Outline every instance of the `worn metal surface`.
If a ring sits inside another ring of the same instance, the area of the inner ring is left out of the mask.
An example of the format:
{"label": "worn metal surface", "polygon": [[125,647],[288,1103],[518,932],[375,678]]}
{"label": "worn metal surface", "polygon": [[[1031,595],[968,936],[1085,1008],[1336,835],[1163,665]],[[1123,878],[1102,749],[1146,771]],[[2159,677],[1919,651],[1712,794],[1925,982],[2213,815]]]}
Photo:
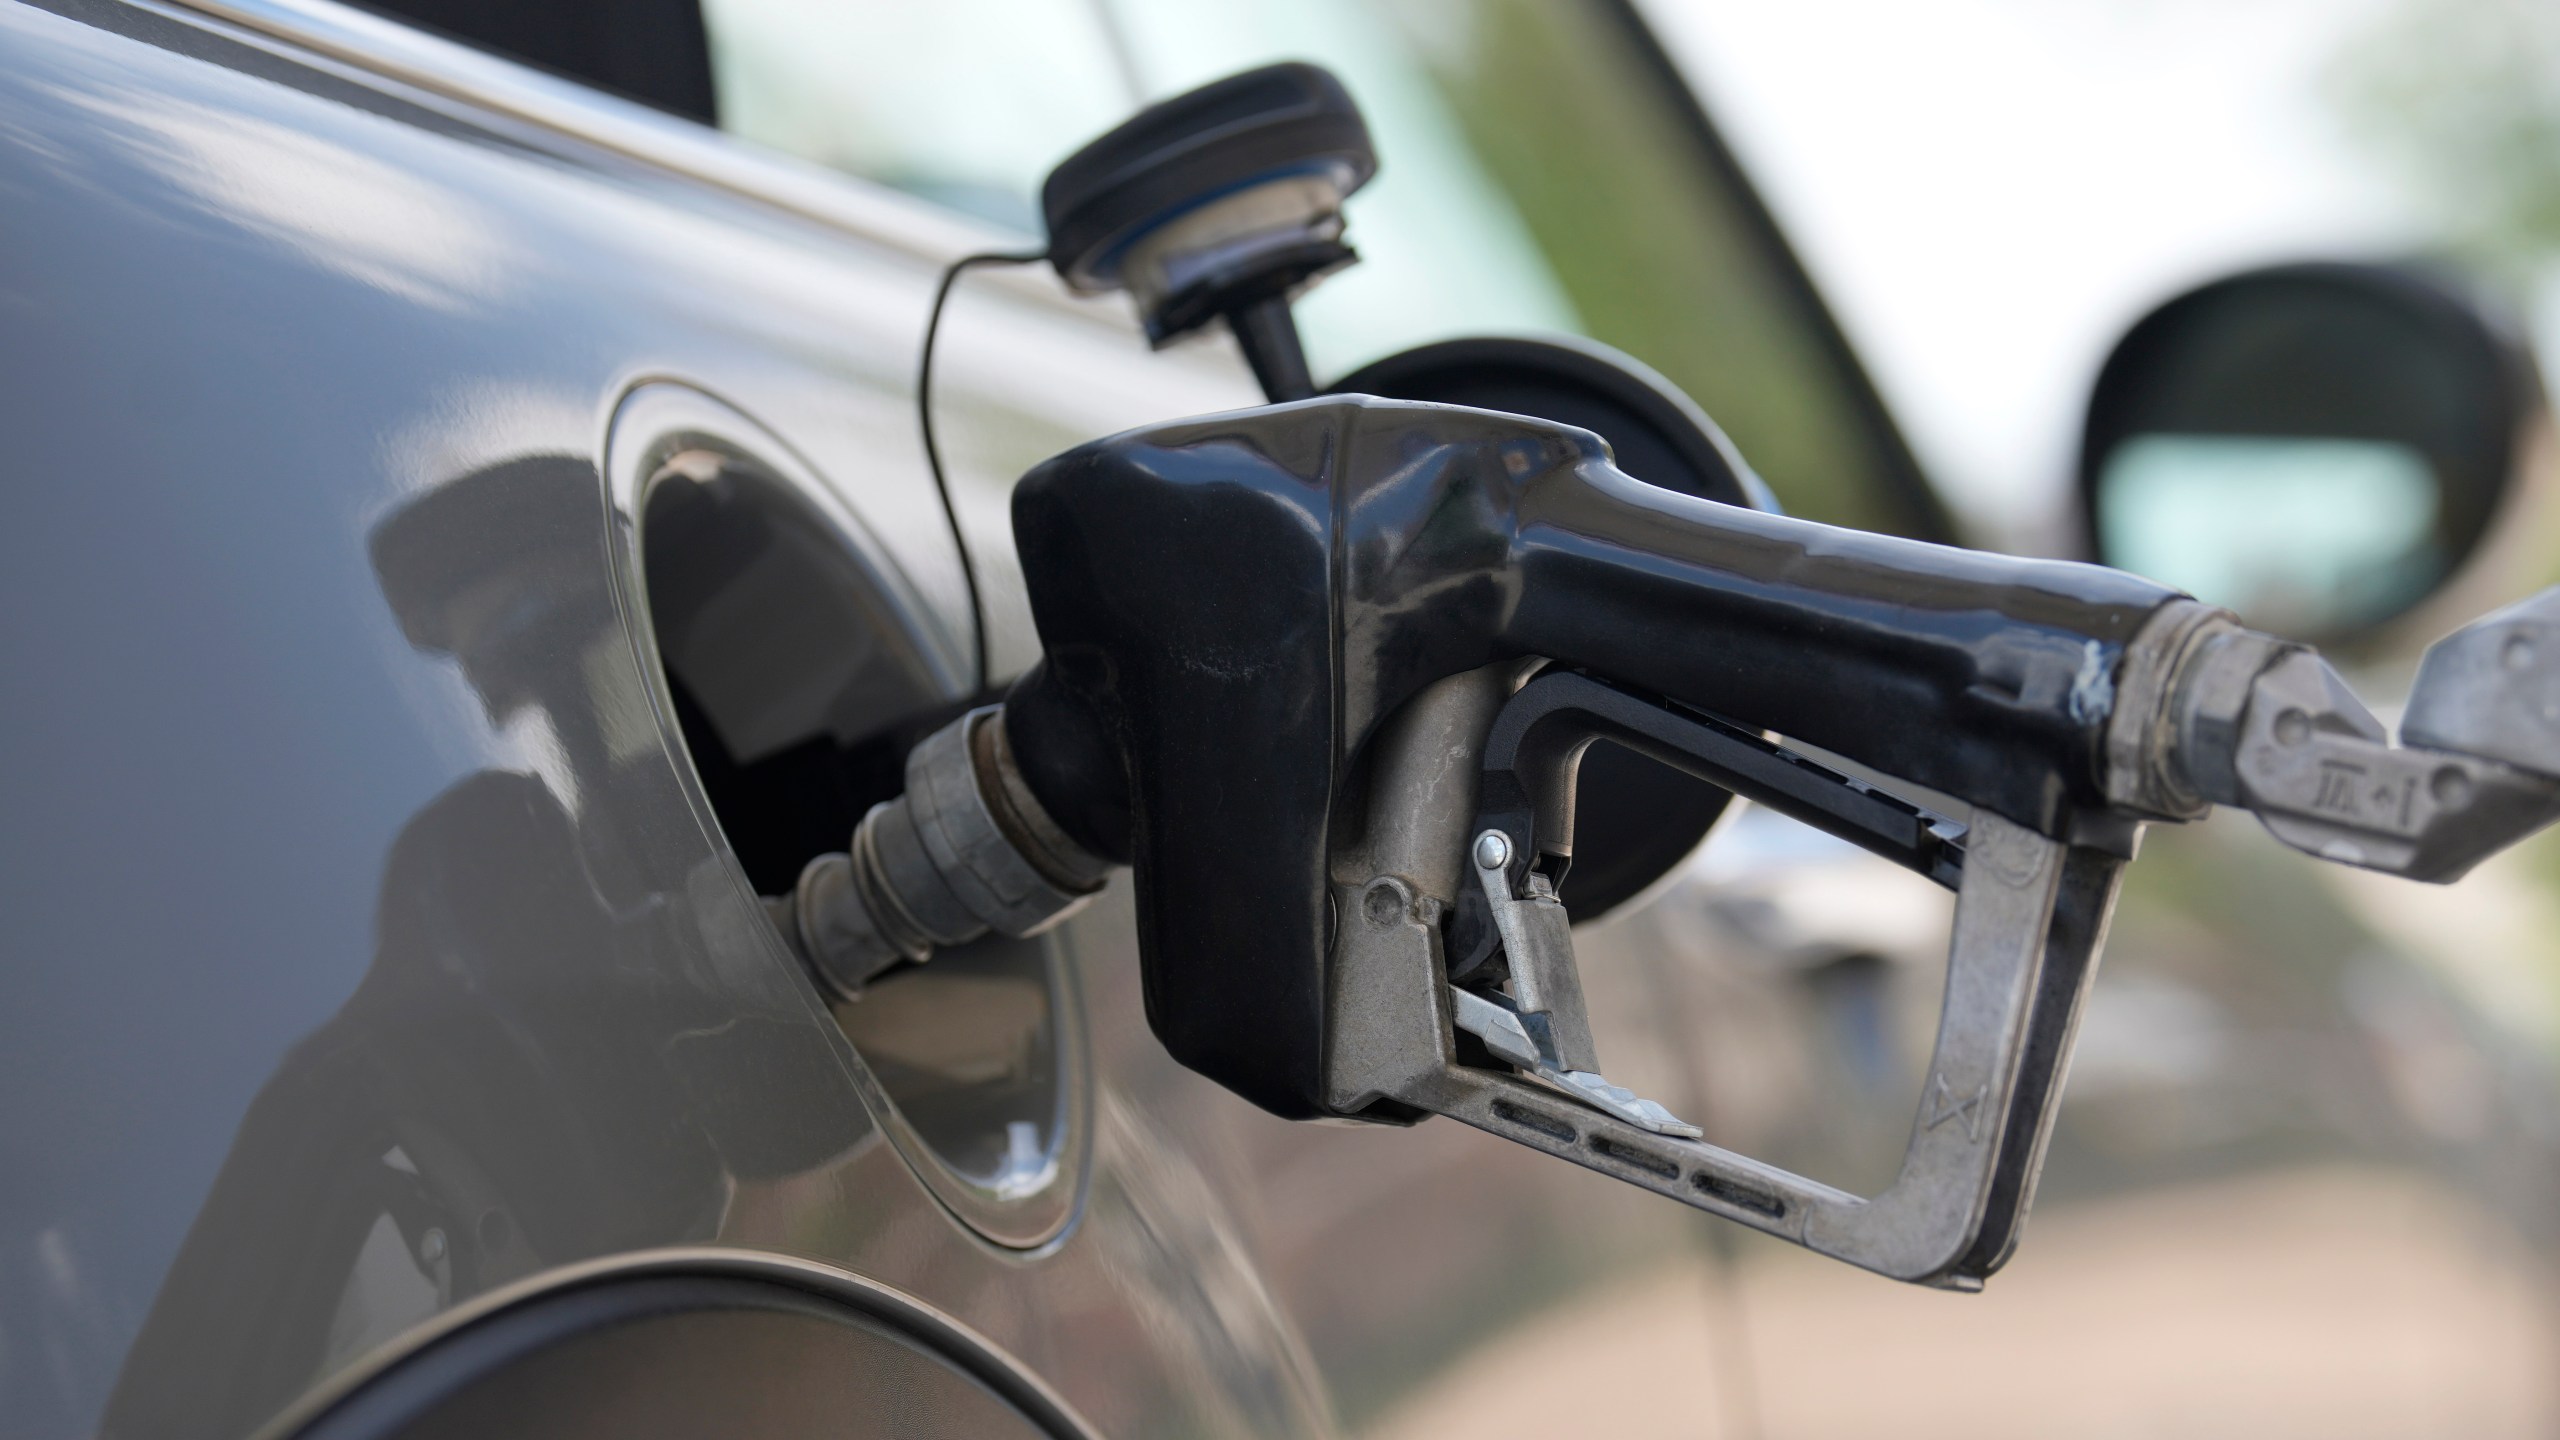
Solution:
{"label": "worn metal surface", "polygon": [[929,735],[906,757],[904,789],[895,799],[874,804],[857,826],[848,849],[811,860],[780,915],[789,920],[786,937],[824,985],[843,998],[857,997],[869,980],[898,961],[927,961],[934,952],[994,933],[1017,939],[1038,935],[1069,918],[1105,882],[1107,867],[1058,832],[1008,764],[1001,743],[1000,706],[979,707]]}
{"label": "worn metal surface", "polygon": [[[1937,1041],[1900,1171],[1877,1195],[1862,1198],[1693,1138],[1697,1132],[1631,1095],[1558,1083],[1554,1092],[1520,1077],[1458,1063],[1446,1019],[1425,988],[1444,974],[1438,931],[1401,905],[1365,906],[1341,926],[1333,982],[1372,1006],[1355,1081],[1336,1080],[1337,1092],[1365,1087],[1882,1274],[1950,1288],[1974,1289],[2014,1248],[2034,1187],[2080,1008],[2103,937],[2121,861],[2051,840],[1987,812],[1977,812],[1958,898]],[[1459,994],[1457,1028],[1492,1037],[1498,1055],[1505,1026],[1466,1009],[1500,1002]],[[1525,1028],[1516,1037],[1527,1056],[1505,1055],[1533,1071],[1551,1060],[1554,1043]]]}
{"label": "worn metal surface", "polygon": [[1597,1071],[1599,1065],[1569,934],[1570,918],[1542,875],[1532,874],[1524,883],[1525,894],[1515,894],[1508,876],[1512,855],[1509,839],[1498,830],[1487,830],[1471,843],[1469,857],[1509,963],[1512,994],[1524,1016],[1537,1015],[1547,1042],[1542,1048],[1549,1063],[1564,1071]]}
{"label": "worn metal surface", "polygon": [[2207,802],[2249,809],[2285,844],[2326,860],[2426,881],[2447,882],[2560,817],[2560,750],[2538,653],[2542,614],[2560,603],[2560,594],[2548,594],[2468,625],[2431,649],[2410,697],[2410,728],[2401,747],[2331,665],[2313,650],[2239,627],[2230,617],[2188,602],[2166,611],[2128,647],[2127,683],[2108,731],[2108,791],[2116,803],[2147,813],[2193,818]]}
{"label": "worn metal surface", "polygon": [[2189,716],[2174,703],[2173,691],[2185,676],[2181,663],[2200,641],[2237,626],[2228,613],[2187,599],[2162,606],[2127,646],[2115,680],[2115,706],[2105,737],[2105,791],[2112,804],[2135,812],[2179,820],[2198,819],[2210,809],[2209,798],[2195,794],[2182,767],[2172,762],[2180,741],[2178,723]]}
{"label": "worn metal surface", "polygon": [[2473,755],[2544,775],[2560,775],[2560,589],[2550,589],[2474,622],[2430,646],[2423,658],[2401,728],[2406,744]]}
{"label": "worn metal surface", "polygon": [[2243,802],[2285,843],[2328,860],[2441,883],[2457,879],[2474,865],[2560,816],[2560,781],[2492,761],[2445,750],[2390,746],[2387,733],[2318,656],[2301,650],[2281,657],[2255,679],[2235,766]]}
{"label": "worn metal surface", "polygon": [[[1435,929],[1467,883],[1466,829],[1474,811],[1483,737],[1510,691],[1516,665],[1504,664],[1438,680],[1388,722],[1375,749],[1367,821],[1356,844],[1345,844],[1334,856],[1335,908],[1364,925],[1361,943],[1415,944],[1416,929]],[[1336,968],[1328,1001],[1326,1074],[1330,1104],[1343,1114],[1363,1111],[1425,1072],[1450,1045],[1447,988],[1430,965],[1387,963]]]}

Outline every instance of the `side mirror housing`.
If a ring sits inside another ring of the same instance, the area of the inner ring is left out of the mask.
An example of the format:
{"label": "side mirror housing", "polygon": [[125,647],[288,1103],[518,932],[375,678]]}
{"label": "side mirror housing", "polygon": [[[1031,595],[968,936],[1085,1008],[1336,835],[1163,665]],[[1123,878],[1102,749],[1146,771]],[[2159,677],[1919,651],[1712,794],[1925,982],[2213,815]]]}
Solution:
{"label": "side mirror housing", "polygon": [[2077,480],[2094,558],[2172,584],[2296,640],[2338,640],[2387,622],[2431,596],[2481,543],[2512,480],[2523,423],[2540,405],[2540,382],[2524,349],[2470,298],[2415,270],[2324,262],[2234,274],[2171,299],[2130,328],[2103,366],[2089,403]]}

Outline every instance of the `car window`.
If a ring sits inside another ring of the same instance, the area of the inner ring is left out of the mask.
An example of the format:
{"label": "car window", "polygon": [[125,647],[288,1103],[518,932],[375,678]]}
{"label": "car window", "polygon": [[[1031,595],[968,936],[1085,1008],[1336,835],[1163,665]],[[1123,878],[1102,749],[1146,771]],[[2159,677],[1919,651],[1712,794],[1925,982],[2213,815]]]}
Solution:
{"label": "car window", "polygon": [[1621,8],[1605,0],[1259,0],[1205,7],[1188,0],[949,0],[933,6],[812,0],[704,0],[721,124],[740,136],[925,196],[1031,236],[1039,233],[1037,186],[1049,167],[1141,103],[1271,59],[1307,58],[1339,72],[1367,112],[1383,162],[1378,178],[1350,203],[1350,235],[1365,262],[1324,283],[1301,307],[1301,325],[1318,375],[1336,375],[1408,346],[1470,333],[1566,332],[1613,344],[1660,370],[1722,422],[1790,509],[1819,519],[1926,534],[1942,523],[1894,433],[1790,260],[1762,229],[1756,202],[1718,165],[1678,95],[1658,82]]}
{"label": "car window", "polygon": [[702,0],[722,128],[748,139],[923,196],[1029,236],[1041,233],[1036,191],[1047,170],[1084,140],[1120,121],[1138,101],[1136,82],[1092,0],[937,0],[930,4],[833,0]]}

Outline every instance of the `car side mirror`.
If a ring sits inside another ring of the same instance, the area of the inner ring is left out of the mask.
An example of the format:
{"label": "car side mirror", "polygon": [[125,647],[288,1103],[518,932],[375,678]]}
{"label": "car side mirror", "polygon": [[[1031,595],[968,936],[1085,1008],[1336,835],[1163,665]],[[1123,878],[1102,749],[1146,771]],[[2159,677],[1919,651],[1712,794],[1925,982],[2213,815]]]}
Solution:
{"label": "car side mirror", "polygon": [[2522,425],[2540,404],[2540,382],[2524,349],[2471,299],[2412,269],[2321,262],[2234,274],[2172,299],[2132,326],[2104,364],[2089,405],[2077,478],[2090,547],[2100,561],[2170,583],[2295,640],[2332,641],[2369,630],[2408,611],[2442,587],[2483,540],[2513,477]]}

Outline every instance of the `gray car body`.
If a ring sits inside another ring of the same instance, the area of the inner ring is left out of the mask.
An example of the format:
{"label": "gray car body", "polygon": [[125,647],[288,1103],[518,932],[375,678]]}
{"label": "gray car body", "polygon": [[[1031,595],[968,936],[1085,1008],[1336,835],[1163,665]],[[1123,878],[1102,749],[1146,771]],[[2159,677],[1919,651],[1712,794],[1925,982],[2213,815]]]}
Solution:
{"label": "gray car body", "polygon": [[[1320,1434],[1385,1411],[1417,1382],[1600,1276],[1706,1264],[1683,1313],[1723,1314],[1723,1240],[1674,1208],[1443,1123],[1405,1131],[1285,1125],[1171,1065],[1144,1029],[1127,910],[1109,895],[1038,952],[1061,1098],[1048,1167],[1001,1195],[954,1177],[772,933],[703,796],[660,669],[635,557],[649,415],[749,453],[831,522],[877,585],[925,700],[958,700],[973,616],[915,431],[910,370],[936,270],[988,237],[890,193],[755,155],[695,128],[329,5],[161,6],[62,0],[0,6],[0,405],[14,476],[0,550],[8,745],[1,747],[0,1429],[14,1435],[246,1435],[286,1425],[473,1315],[571,1274],[733,1256],[894,1291],[955,1321],[1106,1434]],[[1003,486],[1025,465],[1092,434],[1253,400],[1240,369],[1214,353],[1150,356],[1118,311],[998,278],[956,315],[945,398],[985,439],[955,456],[962,516],[986,566],[995,669],[1018,672],[1035,645],[1004,555]],[[1593,937],[1615,1075],[1686,1110],[1732,1066],[1687,1058],[1672,1021],[1707,1005],[1660,904]],[[1705,1354],[1678,1383],[1700,1413],[1747,1414],[1751,1362]],[[2073,1161],[2065,1136],[2057,1189],[2115,1190],[2131,1177]],[[913,992],[918,1023],[990,992]],[[1734,1001],[1726,1025],[1766,1024],[1771,1010]]]}
{"label": "gray car body", "polygon": [[[366,1375],[491,1296],[579,1265],[694,1246],[784,1257],[893,1288],[969,1326],[1107,1433],[1326,1433],[1334,1423],[1318,1347],[1369,1365],[1412,1348],[1375,1330],[1415,1307],[1448,1316],[1487,1225],[1441,1222],[1485,1164],[1401,1188],[1368,1163],[1400,1138],[1296,1130],[1173,1068],[1143,1030],[1126,917],[1110,900],[1062,937],[1086,1018],[1080,1145],[1032,1203],[1073,1224],[1027,1251],[986,1240],[926,1183],[933,1161],[883,1131],[883,1090],[767,927],[694,784],[620,559],[633,518],[606,471],[613,417],[649,385],[730,406],[730,440],[819,487],[866,542],[922,671],[952,689],[970,623],[947,524],[920,460],[908,374],[936,268],[976,235],[893,197],[757,161],[658,116],[426,41],[423,51],[519,103],[464,99],[195,11],[73,4],[0,9],[7,419],[27,478],[7,541],[9,725],[5,1120],[0,1120],[0,1384],[8,1434],[247,1435]],[[949,403],[1011,421],[1013,453],[975,463],[984,483],[1091,433],[1252,398],[1231,369],[1149,358],[1117,313],[1002,284],[954,330]],[[1372,1259],[1419,1245],[1451,1259],[1405,1299],[1311,1348],[1307,1327],[1374,1283],[1303,1219],[1285,1227],[1313,1289],[1278,1294],[1256,1212],[1384,1182],[1403,1197],[1366,1223]],[[386,1170],[497,1221],[469,1275],[441,1274],[414,1251],[368,1281],[363,1196]],[[1018,670],[1030,641],[998,565],[996,663]],[[1528,1173],[1496,1223],[1516,1231],[1543,1170],[1494,1155],[1492,1170]],[[1329,1149],[1321,1174],[1275,1186],[1271,1172]],[[437,495],[449,513],[405,532],[395,518]]]}

